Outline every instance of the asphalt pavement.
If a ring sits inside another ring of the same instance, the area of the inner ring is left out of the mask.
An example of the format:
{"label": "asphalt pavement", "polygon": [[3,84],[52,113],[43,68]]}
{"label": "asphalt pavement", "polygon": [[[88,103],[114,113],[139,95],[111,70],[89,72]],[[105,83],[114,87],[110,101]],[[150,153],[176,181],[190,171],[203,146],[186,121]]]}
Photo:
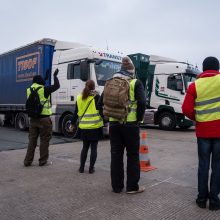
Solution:
{"label": "asphalt pavement", "polygon": [[[11,150],[27,148],[28,142],[28,131],[23,131],[17,130],[13,127],[7,126],[3,127],[0,127],[0,151],[4,151]],[[80,141],[76,139],[66,138],[63,135],[54,133],[50,142],[53,145],[65,143],[69,143],[77,141]]]}
{"label": "asphalt pavement", "polygon": [[[153,220],[166,219],[190,220],[205,219],[220,219],[220,212],[206,209],[201,209],[196,206],[195,201],[197,194],[197,153],[196,140],[193,130],[185,131],[176,131],[170,132],[147,128],[147,142],[150,151],[149,155],[151,164],[158,169],[148,172],[141,172],[141,176],[140,185],[147,187],[144,193],[129,195],[124,192],[118,194],[111,192],[110,175],[110,149],[109,140],[100,141],[98,148],[98,156],[96,164],[96,171],[93,175],[88,173],[88,162],[84,174],[78,173],[80,152],[83,144],[79,141],[75,142],[58,144],[50,146],[50,160],[52,160],[52,165],[42,167],[38,167],[39,150],[37,149],[34,162],[31,167],[23,167],[23,161],[26,149],[7,151],[0,152],[0,220],[15,220],[19,219],[26,220],[45,220],[49,219],[53,220],[104,219],[124,220],[147,219]],[[18,145],[23,140],[18,139]]]}

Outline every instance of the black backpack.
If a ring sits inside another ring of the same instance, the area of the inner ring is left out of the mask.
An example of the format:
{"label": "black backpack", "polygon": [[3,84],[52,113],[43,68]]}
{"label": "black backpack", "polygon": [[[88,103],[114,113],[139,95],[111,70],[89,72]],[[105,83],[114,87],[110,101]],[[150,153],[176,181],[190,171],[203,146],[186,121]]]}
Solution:
{"label": "black backpack", "polygon": [[26,101],[26,111],[29,117],[35,118],[39,118],[40,115],[43,109],[43,107],[45,103],[43,104],[41,104],[38,92],[39,89],[43,87],[37,87],[39,88],[35,89],[31,87],[30,88],[30,94]]}

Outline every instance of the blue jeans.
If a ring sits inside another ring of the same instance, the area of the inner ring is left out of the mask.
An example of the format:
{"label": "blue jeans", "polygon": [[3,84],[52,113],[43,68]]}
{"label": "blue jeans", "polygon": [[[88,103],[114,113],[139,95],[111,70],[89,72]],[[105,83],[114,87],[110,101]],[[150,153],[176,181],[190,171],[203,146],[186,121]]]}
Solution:
{"label": "blue jeans", "polygon": [[[220,138],[197,138],[198,148],[199,165],[198,168],[198,191],[199,193],[198,198],[207,199],[209,198],[216,201],[219,201],[218,195],[220,191]],[[208,187],[209,177],[210,159],[211,161],[211,168],[212,170],[210,182],[210,187]]]}

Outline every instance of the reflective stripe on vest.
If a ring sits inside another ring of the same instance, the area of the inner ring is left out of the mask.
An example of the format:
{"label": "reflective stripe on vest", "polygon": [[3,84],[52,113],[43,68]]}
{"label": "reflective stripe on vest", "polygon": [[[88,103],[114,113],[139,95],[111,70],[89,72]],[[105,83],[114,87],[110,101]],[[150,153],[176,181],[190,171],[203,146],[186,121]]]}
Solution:
{"label": "reflective stripe on vest", "polygon": [[[99,128],[103,126],[103,121],[97,109],[96,109],[94,97],[93,96],[89,96],[84,100],[82,100],[82,94],[81,94],[77,96],[78,118],[79,116],[79,128],[84,129],[95,129]],[[85,112],[85,113],[83,116],[84,111]],[[87,107],[89,105],[88,109]],[[90,102],[91,100],[91,104]]]}
{"label": "reflective stripe on vest", "polygon": [[[137,101],[135,99],[135,84],[137,80],[138,79],[133,79],[130,81],[129,98],[130,103],[129,106],[129,112],[126,119],[126,122],[133,122],[137,121]],[[119,120],[114,118],[110,118],[109,121],[119,121]]]}
{"label": "reflective stripe on vest", "polygon": [[[31,88],[37,89],[39,87],[43,87],[39,89],[38,92],[41,104],[44,105],[43,108],[42,113],[41,111],[41,115],[48,115],[48,116],[52,115],[52,113],[50,101],[50,96],[47,98],[44,97],[44,86],[42,85],[40,85],[36,83],[32,84]],[[27,97],[29,97],[30,93],[30,88],[28,88],[27,91]]]}
{"label": "reflective stripe on vest", "polygon": [[197,97],[195,101],[195,106],[194,108],[196,121],[200,122],[204,122],[218,120],[220,119],[220,88],[219,90],[220,84],[220,74],[213,76],[212,77],[200,78],[195,81]]}

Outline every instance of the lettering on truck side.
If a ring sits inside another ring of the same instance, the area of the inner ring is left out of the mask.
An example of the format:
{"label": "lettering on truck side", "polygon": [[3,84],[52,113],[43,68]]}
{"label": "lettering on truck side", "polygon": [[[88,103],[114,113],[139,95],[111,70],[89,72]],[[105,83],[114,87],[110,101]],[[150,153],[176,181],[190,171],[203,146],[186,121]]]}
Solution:
{"label": "lettering on truck side", "polygon": [[110,59],[114,59],[120,61],[122,60],[122,57],[120,56],[108,53],[96,51],[94,49],[93,53],[99,53],[97,54],[101,57],[109,58]]}
{"label": "lettering on truck side", "polygon": [[28,81],[32,80],[33,76],[38,75],[40,70],[40,52],[35,52],[37,53],[33,53],[22,56],[16,58],[16,82],[21,82]]}

